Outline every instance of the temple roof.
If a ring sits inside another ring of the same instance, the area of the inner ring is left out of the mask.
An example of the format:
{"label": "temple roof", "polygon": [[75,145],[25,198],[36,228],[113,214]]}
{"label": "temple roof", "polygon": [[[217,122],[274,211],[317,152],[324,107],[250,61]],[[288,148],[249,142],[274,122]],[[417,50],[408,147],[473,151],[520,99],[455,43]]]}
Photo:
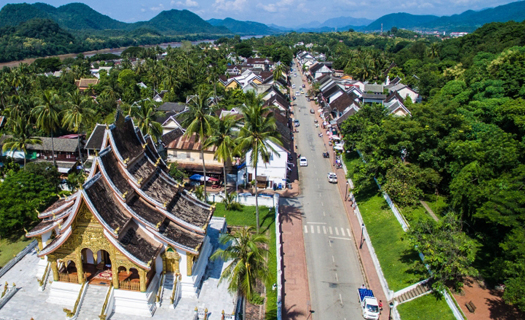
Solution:
{"label": "temple roof", "polygon": [[56,238],[40,252],[39,256],[50,254],[61,246],[72,233],[73,222],[79,210],[81,204],[85,203],[90,211],[103,227],[106,238],[120,251],[132,261],[141,267],[149,270],[151,261],[157,257],[164,245],[170,245],[194,254],[198,254],[198,250],[205,238],[206,228],[213,214],[213,207],[195,198],[189,194],[166,173],[166,165],[157,152],[155,145],[149,136],[143,136],[135,127],[131,118],[122,116],[119,111],[114,124],[105,129],[108,139],[104,139],[100,154],[95,158],[91,173],[83,188],[67,198],[60,199],[38,215],[44,220],[25,235],[29,237],[37,236],[54,229],[57,233]]}

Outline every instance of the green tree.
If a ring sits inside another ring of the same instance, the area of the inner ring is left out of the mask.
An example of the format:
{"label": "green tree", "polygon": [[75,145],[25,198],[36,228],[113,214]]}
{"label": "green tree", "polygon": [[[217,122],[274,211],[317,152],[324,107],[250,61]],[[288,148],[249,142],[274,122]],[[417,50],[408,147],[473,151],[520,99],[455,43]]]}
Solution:
{"label": "green tree", "polygon": [[205,141],[204,149],[212,146],[216,147],[215,156],[216,159],[223,162],[223,168],[224,182],[225,196],[227,196],[227,178],[226,167],[227,163],[232,161],[236,144],[235,137],[238,130],[238,121],[235,115],[229,115],[215,121],[209,138]]}
{"label": "green tree", "polygon": [[52,144],[52,149],[53,163],[56,167],[56,162],[54,148],[54,132],[58,129],[60,125],[59,117],[61,105],[60,104],[59,96],[55,93],[49,90],[45,90],[42,94],[38,100],[38,105],[32,110],[32,114],[36,117],[36,126],[51,136]]}
{"label": "green tree", "polygon": [[243,298],[243,319],[245,319],[246,300],[252,298],[256,293],[255,289],[258,281],[265,283],[270,277],[267,262],[267,257],[268,251],[265,247],[269,241],[266,236],[258,233],[254,234],[251,227],[246,227],[229,234],[225,234],[221,236],[220,243],[229,246],[225,249],[218,249],[211,257],[212,260],[221,259],[225,262],[232,261],[223,271],[219,283],[226,280],[228,283],[228,291],[232,293],[237,293],[238,297]]}
{"label": "green tree", "polygon": [[[268,106],[263,106],[263,101],[261,97],[250,93],[246,99],[246,105],[241,108],[244,116],[244,125],[240,131],[238,141],[237,152],[240,153],[248,151],[252,151],[250,161],[255,171],[255,181],[257,178],[257,168],[260,160],[264,163],[268,163],[272,154],[278,155],[271,143],[278,145],[282,145],[276,127],[275,118],[273,113]],[[258,195],[258,188],[255,184],[256,202],[256,214],[257,232],[259,232],[259,218]]]}
{"label": "green tree", "polygon": [[9,151],[22,151],[24,155],[24,170],[26,169],[27,147],[31,144],[42,144],[42,139],[31,136],[31,130],[32,124],[26,119],[18,118],[15,123],[12,136],[5,139],[4,143],[2,148],[4,152]]}
{"label": "green tree", "polygon": [[136,105],[131,107],[131,114],[135,120],[137,125],[140,129],[144,135],[150,135],[155,142],[158,142],[163,133],[162,125],[155,120],[160,116],[160,112],[156,111],[157,107],[153,102],[149,100],[145,100],[140,107]]}

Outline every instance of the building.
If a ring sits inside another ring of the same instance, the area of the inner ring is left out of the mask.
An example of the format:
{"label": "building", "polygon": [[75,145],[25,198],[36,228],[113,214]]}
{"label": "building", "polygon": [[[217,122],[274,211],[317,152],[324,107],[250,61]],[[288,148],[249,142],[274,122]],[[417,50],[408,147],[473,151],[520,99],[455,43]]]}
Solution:
{"label": "building", "polygon": [[91,86],[97,85],[99,83],[99,79],[95,78],[94,79],[88,78],[82,78],[79,80],[75,80],[75,84],[80,91],[84,91],[88,89]]}
{"label": "building", "polygon": [[188,193],[167,174],[167,165],[159,156],[150,137],[144,136],[134,125],[132,119],[118,112],[115,123],[105,128],[101,150],[95,157],[91,171],[82,188],[70,196],[60,199],[37,216],[43,220],[25,236],[38,239],[38,254],[41,258],[37,276],[44,274],[44,270],[51,269],[53,280],[47,302],[68,306],[73,305],[79,293],[91,284],[103,285],[112,290],[108,303],[114,305],[114,312],[140,316],[151,316],[155,308],[155,300],[163,271],[171,276],[172,284],[182,297],[195,297],[206,268],[207,262],[212,250],[207,229],[215,207],[198,200]]}

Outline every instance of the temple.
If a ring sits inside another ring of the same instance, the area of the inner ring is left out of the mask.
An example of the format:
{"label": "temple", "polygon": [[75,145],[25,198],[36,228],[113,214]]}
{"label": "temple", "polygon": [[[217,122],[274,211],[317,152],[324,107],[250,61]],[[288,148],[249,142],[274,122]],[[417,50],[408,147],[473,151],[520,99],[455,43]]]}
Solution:
{"label": "temple", "polygon": [[207,229],[215,207],[200,201],[188,193],[167,174],[167,166],[159,155],[151,138],[143,135],[134,125],[132,119],[118,112],[114,124],[106,127],[100,153],[95,156],[90,173],[80,190],[67,197],[60,199],[37,216],[43,220],[25,236],[38,239],[38,256],[42,258],[39,265],[37,277],[44,275],[47,268],[51,269],[53,281],[48,302],[64,304],[64,300],[75,299],[83,283],[110,286],[116,289],[114,294],[115,312],[151,316],[154,311],[156,293],[164,273],[172,273],[183,297],[195,295],[212,249]]}

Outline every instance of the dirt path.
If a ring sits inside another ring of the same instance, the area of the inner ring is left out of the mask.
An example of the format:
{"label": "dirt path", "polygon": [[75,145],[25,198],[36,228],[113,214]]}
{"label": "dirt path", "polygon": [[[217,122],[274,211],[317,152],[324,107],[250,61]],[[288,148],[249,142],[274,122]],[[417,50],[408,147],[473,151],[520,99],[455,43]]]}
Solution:
{"label": "dirt path", "polygon": [[436,222],[440,220],[439,219],[428,205],[426,202],[421,200],[420,202],[426,210],[430,215]]}

